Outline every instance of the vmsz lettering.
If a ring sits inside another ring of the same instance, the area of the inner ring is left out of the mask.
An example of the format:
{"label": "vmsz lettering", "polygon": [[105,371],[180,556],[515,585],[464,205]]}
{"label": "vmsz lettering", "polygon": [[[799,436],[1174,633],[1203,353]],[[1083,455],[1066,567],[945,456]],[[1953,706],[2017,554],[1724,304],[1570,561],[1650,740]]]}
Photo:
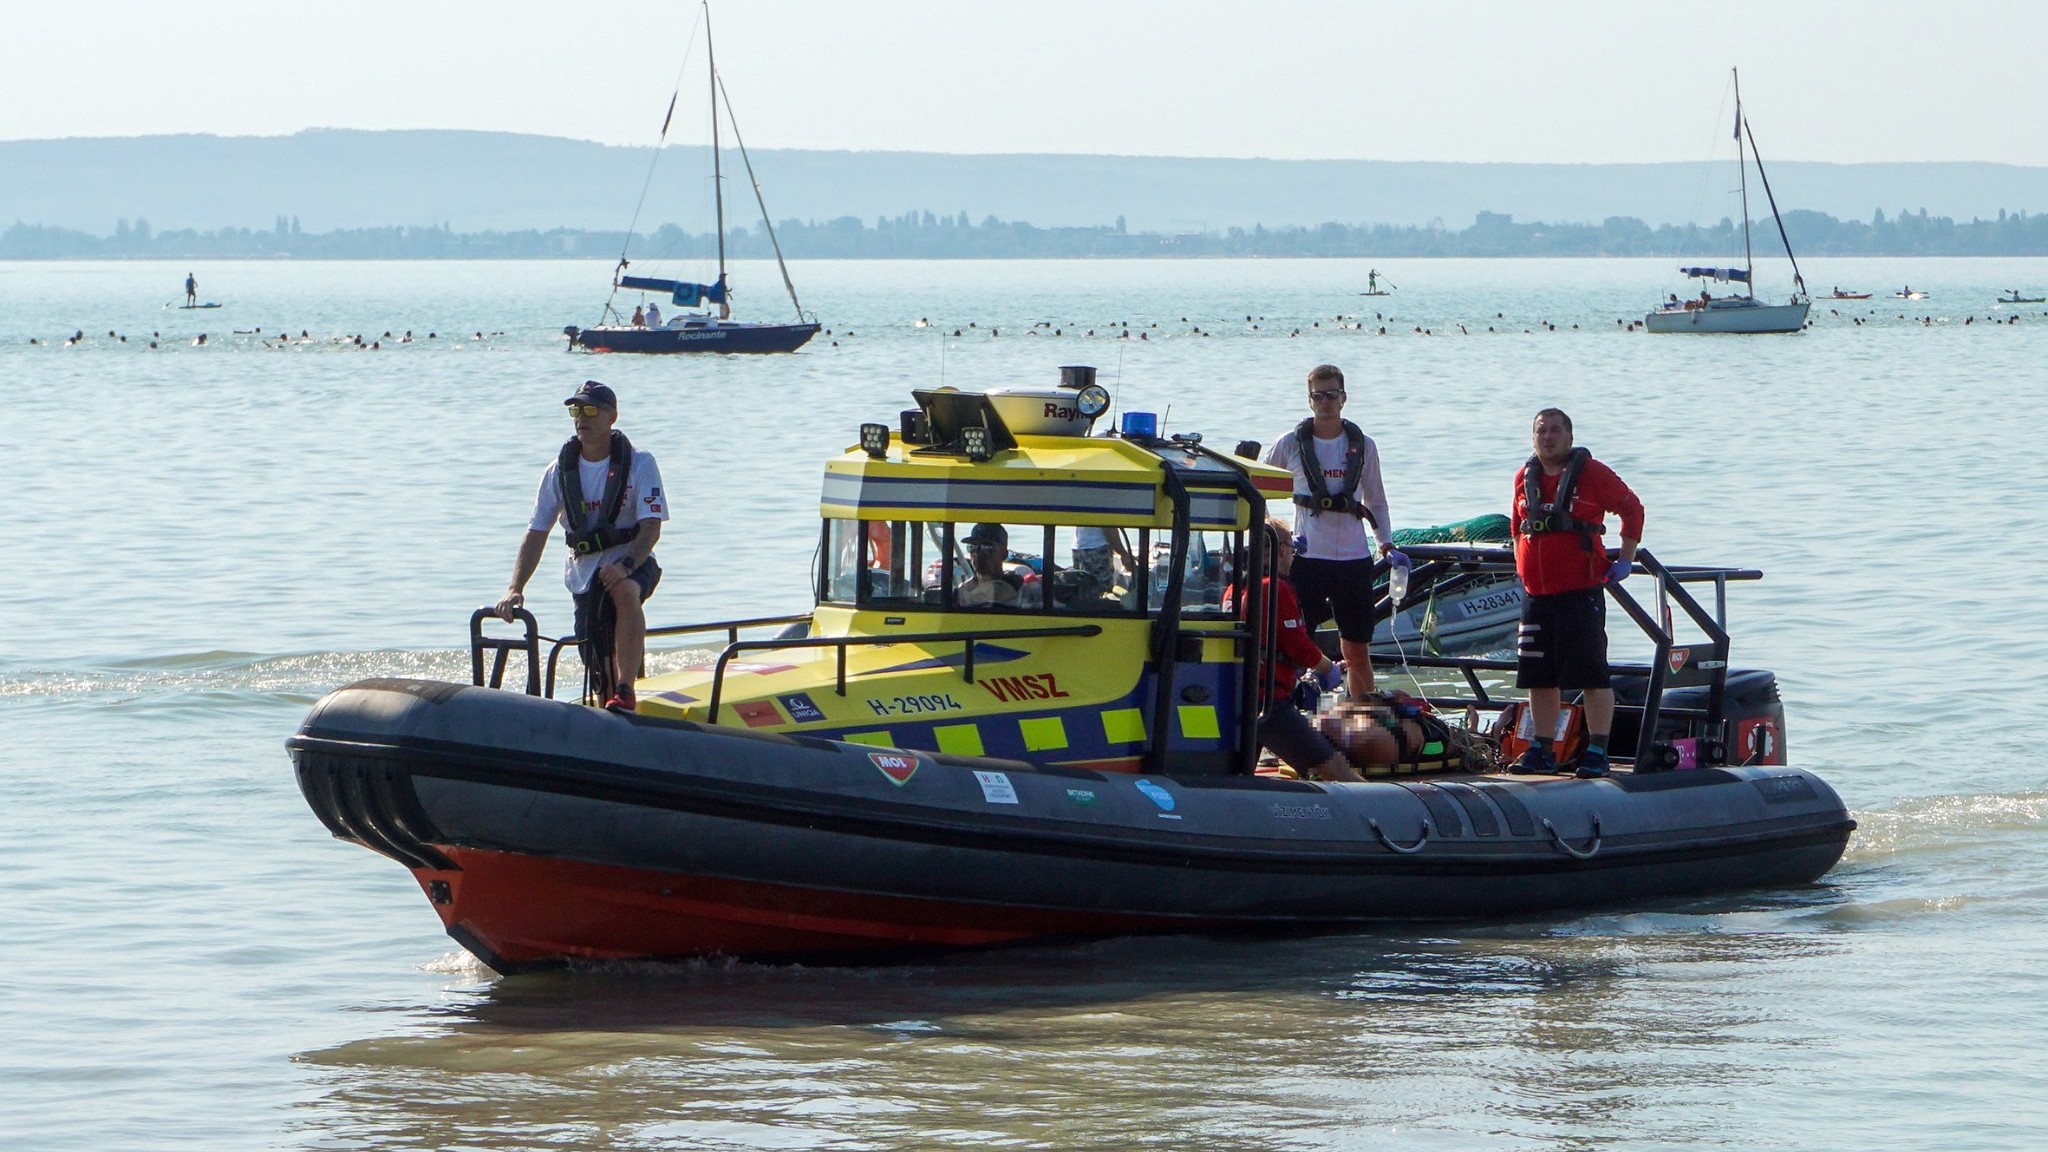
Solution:
{"label": "vmsz lettering", "polygon": [[1000,701],[1009,702],[1037,699],[1068,698],[1069,693],[1057,687],[1055,674],[1046,674],[988,677],[979,680],[980,684]]}

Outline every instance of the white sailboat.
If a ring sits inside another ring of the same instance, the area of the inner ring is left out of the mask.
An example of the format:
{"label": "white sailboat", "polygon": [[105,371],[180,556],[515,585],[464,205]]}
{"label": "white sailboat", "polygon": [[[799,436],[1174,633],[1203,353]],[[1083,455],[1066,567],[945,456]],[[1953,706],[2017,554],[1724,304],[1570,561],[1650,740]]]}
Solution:
{"label": "white sailboat", "polygon": [[[1690,277],[1720,283],[1740,284],[1742,292],[1715,297],[1709,288],[1695,298],[1681,300],[1675,295],[1645,317],[1646,330],[1652,333],[1786,333],[1802,331],[1811,305],[1742,107],[1737,74],[1735,81],[1735,127],[1745,262],[1741,268],[1682,266],[1679,271]],[[1794,296],[1785,304],[1770,304],[1756,298],[1753,286],[1753,260],[1747,194],[1745,141],[1748,155],[1754,157],[1772,214],[1793,269]]]}
{"label": "white sailboat", "polygon": [[[815,316],[803,311],[785,263],[726,94],[713,51],[708,0],[704,0],[703,15],[710,98],[710,151],[717,250],[717,277],[711,284],[627,274],[629,261],[623,252],[614,271],[612,291],[604,306],[603,322],[589,327],[565,326],[571,347],[597,352],[668,353],[779,353],[796,351],[822,329]],[[760,209],[763,229],[770,244],[795,316],[789,321],[733,321],[727,277],[725,212],[720,137],[721,104]],[[620,291],[667,293],[677,309],[704,307],[703,311],[676,315],[665,325],[642,323],[638,308],[630,322],[615,302]],[[659,160],[680,92],[672,96],[653,159]]]}

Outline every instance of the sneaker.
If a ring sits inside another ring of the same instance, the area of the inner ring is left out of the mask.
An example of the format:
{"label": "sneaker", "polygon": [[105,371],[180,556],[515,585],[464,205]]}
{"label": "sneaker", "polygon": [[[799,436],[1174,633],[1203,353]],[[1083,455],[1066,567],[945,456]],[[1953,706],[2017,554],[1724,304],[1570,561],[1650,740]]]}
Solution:
{"label": "sneaker", "polygon": [[1584,779],[1603,778],[1609,775],[1610,766],[1608,757],[1604,749],[1596,748],[1588,748],[1580,757],[1574,773],[1576,777]]}
{"label": "sneaker", "polygon": [[606,710],[617,713],[626,714],[634,714],[637,710],[637,699],[633,689],[625,688],[617,691],[607,700],[604,706]]}
{"label": "sneaker", "polygon": [[1559,768],[1552,750],[1546,747],[1531,745],[1515,760],[1508,767],[1509,773],[1517,775],[1549,775],[1558,773]]}

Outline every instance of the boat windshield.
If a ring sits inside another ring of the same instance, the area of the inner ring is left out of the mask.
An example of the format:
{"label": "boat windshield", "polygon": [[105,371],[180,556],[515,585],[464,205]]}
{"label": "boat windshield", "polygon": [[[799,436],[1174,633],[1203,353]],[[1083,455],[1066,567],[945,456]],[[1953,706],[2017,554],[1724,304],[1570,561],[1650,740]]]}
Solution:
{"label": "boat windshield", "polygon": [[[1170,571],[1171,543],[1166,532],[1072,525],[1007,524],[993,521],[933,522],[827,519],[818,600],[872,609],[947,609],[1027,613],[1142,615],[1157,607]],[[1229,558],[1241,544],[1236,533],[1194,532],[1184,567],[1182,615],[1224,615],[1222,601],[1233,571]]]}

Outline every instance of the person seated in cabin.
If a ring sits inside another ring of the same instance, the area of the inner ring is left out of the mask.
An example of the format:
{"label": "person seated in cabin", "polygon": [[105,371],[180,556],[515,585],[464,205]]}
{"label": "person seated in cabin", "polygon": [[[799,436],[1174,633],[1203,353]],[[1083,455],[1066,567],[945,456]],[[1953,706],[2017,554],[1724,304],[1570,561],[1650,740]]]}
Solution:
{"label": "person seated in cabin", "polygon": [[1024,581],[1005,567],[1008,554],[1008,532],[1001,524],[981,523],[975,525],[963,542],[970,565],[970,573],[955,586],[955,603],[964,607],[1019,607]]}
{"label": "person seated in cabin", "polygon": [[[1081,525],[1075,529],[1073,546],[1070,553],[1074,569],[1092,579],[1094,591],[1086,596],[1092,598],[1108,594],[1119,585],[1119,568],[1124,575],[1136,570],[1137,565],[1119,530]],[[1077,589],[1077,600],[1083,594]]]}
{"label": "person seated in cabin", "polygon": [[[1294,702],[1295,687],[1305,674],[1312,674],[1323,691],[1335,691],[1344,683],[1344,671],[1314,643],[1289,579],[1294,553],[1289,528],[1275,517],[1266,522],[1272,548],[1273,571],[1262,579],[1262,587],[1270,592],[1278,642],[1274,661],[1270,668],[1266,701],[1256,726],[1261,744],[1306,779],[1356,782],[1364,779],[1347,757],[1311,724]],[[1239,611],[1239,588],[1233,585],[1223,601],[1226,610]]]}

